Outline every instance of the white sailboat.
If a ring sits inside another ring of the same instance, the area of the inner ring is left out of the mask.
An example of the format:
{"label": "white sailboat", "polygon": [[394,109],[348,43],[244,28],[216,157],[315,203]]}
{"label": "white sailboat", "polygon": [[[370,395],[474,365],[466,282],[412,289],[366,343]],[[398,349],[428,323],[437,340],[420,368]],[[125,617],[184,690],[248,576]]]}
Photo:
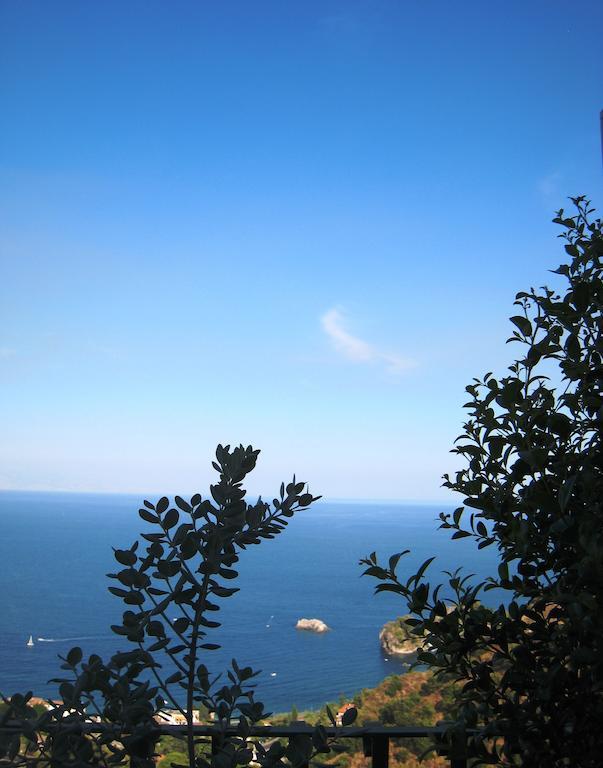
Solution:
{"label": "white sailboat", "polygon": [[32,635],[30,635],[26,645],[28,646],[26,647],[33,647],[34,645],[34,643]]}

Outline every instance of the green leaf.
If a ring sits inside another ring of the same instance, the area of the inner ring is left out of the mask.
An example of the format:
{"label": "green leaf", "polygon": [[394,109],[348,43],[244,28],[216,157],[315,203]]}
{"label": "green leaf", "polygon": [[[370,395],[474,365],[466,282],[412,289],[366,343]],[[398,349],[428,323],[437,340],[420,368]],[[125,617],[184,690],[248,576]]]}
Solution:
{"label": "green leaf", "polygon": [[219,575],[224,578],[230,580],[234,579],[238,576],[238,572],[234,569],[220,568],[219,571]]}
{"label": "green leaf", "polygon": [[178,573],[180,569],[180,563],[176,560],[162,560],[157,563],[157,569],[160,574],[165,577],[173,577]]}
{"label": "green leaf", "polygon": [[418,570],[415,577],[417,582],[421,579],[423,575],[429,566],[433,561],[436,557],[431,557],[425,560]]}
{"label": "green leaf", "polygon": [[191,623],[189,619],[185,617],[180,617],[173,622],[173,626],[176,632],[181,634],[187,630]]}
{"label": "green leaf", "polygon": [[168,509],[169,505],[169,499],[166,497],[162,497],[157,503],[156,508],[157,514],[161,515]]}
{"label": "green leaf", "polygon": [[137,512],[141,518],[147,522],[154,524],[160,521],[158,515],[152,513],[146,509],[142,508]]}
{"label": "green leaf", "polygon": [[576,335],[572,333],[568,335],[565,343],[564,348],[567,354],[571,359],[576,361],[580,360],[581,354],[581,350],[579,341]]}
{"label": "green leaf", "polygon": [[123,598],[125,597],[130,593],[126,590],[114,587],[110,587],[109,586],[108,591],[114,595],[120,598]]}
{"label": "green leaf", "polygon": [[567,479],[563,484],[559,490],[558,498],[561,511],[562,511],[564,514],[576,483],[577,478],[578,477],[574,476]]}
{"label": "green leaf", "polygon": [[191,505],[180,496],[176,496],[175,501],[176,505],[183,511],[187,513],[191,513],[192,509]]}
{"label": "green leaf", "polygon": [[67,704],[72,703],[75,697],[75,689],[73,685],[65,680],[59,687],[59,692],[63,701]]}
{"label": "green leaf", "polygon": [[148,651],[152,653],[156,652],[156,651],[164,649],[165,647],[169,645],[170,639],[166,637],[160,639],[156,642],[148,647]]}
{"label": "green leaf", "polygon": [[151,636],[162,637],[165,635],[165,630],[162,622],[158,620],[154,620],[149,622],[146,628],[147,634]]}
{"label": "green leaf", "polygon": [[194,535],[188,535],[184,540],[180,546],[180,552],[181,556],[184,560],[188,560],[194,556],[198,552],[198,547],[196,539]]}
{"label": "green leaf", "polygon": [[451,538],[454,539],[458,539],[467,537],[471,536],[471,533],[464,530],[458,530],[453,534]]}
{"label": "green leaf", "polygon": [[578,312],[585,312],[589,306],[590,300],[590,289],[588,283],[584,281],[582,281],[575,284],[572,291],[572,302]]}
{"label": "green leaf", "polygon": [[179,514],[176,509],[172,508],[167,513],[163,519],[163,523],[162,524],[165,530],[168,530],[172,528],[178,523],[179,519]]}
{"label": "green leaf", "polygon": [[395,573],[398,564],[400,559],[405,555],[409,553],[409,550],[404,550],[404,551],[394,554],[389,558],[389,564],[388,562],[390,572]]}
{"label": "green leaf", "polygon": [[73,647],[68,653],[66,657],[67,662],[72,666],[75,666],[81,662],[83,654],[80,647]]}
{"label": "green leaf", "polygon": [[343,726],[347,726],[353,724],[357,718],[358,712],[355,707],[351,707],[346,709],[342,716],[341,722]]}
{"label": "green leaf", "polygon": [[114,557],[120,564],[128,566],[134,565],[137,561],[137,557],[135,553],[129,550],[123,550],[116,549],[114,552]]}
{"label": "green leaf", "polygon": [[532,324],[526,317],[522,316],[514,316],[509,319],[519,330],[523,336],[528,337],[532,336]]}
{"label": "green leaf", "polygon": [[123,626],[119,625],[111,625],[110,627],[113,632],[121,636],[125,636],[129,634],[129,629]]}
{"label": "green leaf", "polygon": [[143,605],[145,600],[144,596],[140,591],[133,590],[128,593],[124,599],[124,602],[130,605]]}

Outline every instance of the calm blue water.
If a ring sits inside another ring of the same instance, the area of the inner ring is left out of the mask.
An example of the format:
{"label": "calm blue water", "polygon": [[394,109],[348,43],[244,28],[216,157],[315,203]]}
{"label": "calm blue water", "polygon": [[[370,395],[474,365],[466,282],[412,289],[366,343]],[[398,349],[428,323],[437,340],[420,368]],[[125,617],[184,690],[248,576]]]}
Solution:
{"label": "calm blue water", "polygon": [[[223,645],[223,650],[207,653],[206,665],[213,671],[221,671],[234,656],[240,664],[264,670],[258,680],[258,698],[272,711],[288,711],[294,703],[300,709],[312,707],[374,685],[391,673],[403,671],[402,663],[384,657],[377,639],[383,623],[404,612],[403,604],[393,595],[373,596],[374,580],[360,577],[359,559],[374,550],[383,557],[410,547],[412,554],[401,561],[399,569],[403,575],[435,553],[438,557],[430,571],[434,581],[440,571],[462,566],[479,575],[494,572],[495,551],[478,551],[466,540],[451,542],[445,532],[437,530],[437,516],[445,507],[321,502],[312,509],[298,514],[282,535],[244,552],[240,564],[240,593],[226,601],[219,616],[224,625],[210,639]],[[118,650],[127,650],[128,642],[111,634],[109,625],[120,621],[122,602],[108,593],[105,574],[116,569],[111,547],[128,547],[146,526],[137,515],[140,497],[80,494],[0,492],[0,572],[1,578],[0,643],[0,691],[5,694],[32,689],[37,695],[51,696],[57,688],[46,681],[60,674],[58,655],[79,644],[86,654],[98,653],[105,659]],[[294,630],[300,616],[323,619],[334,630],[323,636]],[[30,633],[36,641],[33,649],[25,646]]]}

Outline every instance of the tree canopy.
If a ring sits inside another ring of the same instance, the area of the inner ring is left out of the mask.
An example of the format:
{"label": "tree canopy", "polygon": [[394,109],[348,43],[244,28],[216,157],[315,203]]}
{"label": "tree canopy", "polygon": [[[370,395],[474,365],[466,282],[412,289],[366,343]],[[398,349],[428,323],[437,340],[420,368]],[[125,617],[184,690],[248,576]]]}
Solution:
{"label": "tree canopy", "polygon": [[[419,662],[462,682],[456,703],[457,727],[475,729],[469,748],[482,764],[551,766],[600,766],[603,746],[603,456],[600,433],[603,421],[603,325],[602,224],[584,197],[576,197],[571,215],[560,210],[553,221],[561,226],[566,260],[554,271],[563,281],[563,289],[540,288],[517,293],[510,341],[521,346],[520,354],[502,378],[489,373],[468,385],[467,420],[452,452],[463,458],[464,467],[453,476],[444,475],[444,486],[463,495],[463,503],[451,514],[441,514],[441,527],[457,538],[472,537],[478,548],[496,546],[499,557],[498,572],[479,584],[461,570],[449,575],[447,584],[434,586],[424,578],[431,559],[409,579],[401,581],[395,572],[402,553],[392,556],[387,566],[380,565],[374,552],[362,561],[366,574],[378,578],[377,591],[394,591],[406,599],[417,634],[424,634],[429,649],[419,653]],[[498,607],[485,605],[494,595]],[[486,599],[481,593],[498,589]]]}

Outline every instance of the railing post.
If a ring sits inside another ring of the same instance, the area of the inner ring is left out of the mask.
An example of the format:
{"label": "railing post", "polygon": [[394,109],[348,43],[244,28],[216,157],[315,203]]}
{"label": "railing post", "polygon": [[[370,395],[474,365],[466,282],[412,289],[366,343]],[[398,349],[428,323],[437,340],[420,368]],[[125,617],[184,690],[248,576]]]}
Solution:
{"label": "railing post", "polygon": [[467,768],[467,732],[463,729],[456,729],[451,731],[450,735],[443,741],[439,739],[439,745],[437,749],[437,754],[450,759],[450,768]]}
{"label": "railing post", "polygon": [[372,742],[372,768],[388,768],[389,758],[389,736],[374,736]]}
{"label": "railing post", "polygon": [[[297,726],[303,726],[304,728],[308,727],[306,721],[302,720],[295,720],[290,722],[290,726],[294,727]],[[304,761],[295,763],[295,768],[309,768],[309,761]],[[297,739],[300,734],[296,734],[289,738],[289,745]],[[310,737],[305,737],[303,734],[301,739],[306,740],[310,739]],[[311,745],[311,739],[310,742]]]}
{"label": "railing post", "polygon": [[221,751],[221,734],[212,733],[211,738],[211,753],[213,757]]}
{"label": "railing post", "polygon": [[148,757],[143,757],[131,756],[130,761],[130,768],[155,768],[156,762],[154,756]]}
{"label": "railing post", "polygon": [[467,735],[464,729],[454,732],[452,736],[451,763],[451,768],[466,768],[467,764]]}
{"label": "railing post", "polygon": [[135,743],[131,743],[128,750],[130,754],[130,768],[155,768],[156,763],[155,758],[155,747],[159,737],[156,731],[154,733],[150,733],[145,737],[137,739]]}
{"label": "railing post", "polygon": [[[364,756],[372,758],[371,762],[372,768],[388,768],[389,758],[389,736],[381,734],[369,734],[362,736]],[[371,725],[381,725],[378,723],[365,723],[365,727],[370,728]]]}

